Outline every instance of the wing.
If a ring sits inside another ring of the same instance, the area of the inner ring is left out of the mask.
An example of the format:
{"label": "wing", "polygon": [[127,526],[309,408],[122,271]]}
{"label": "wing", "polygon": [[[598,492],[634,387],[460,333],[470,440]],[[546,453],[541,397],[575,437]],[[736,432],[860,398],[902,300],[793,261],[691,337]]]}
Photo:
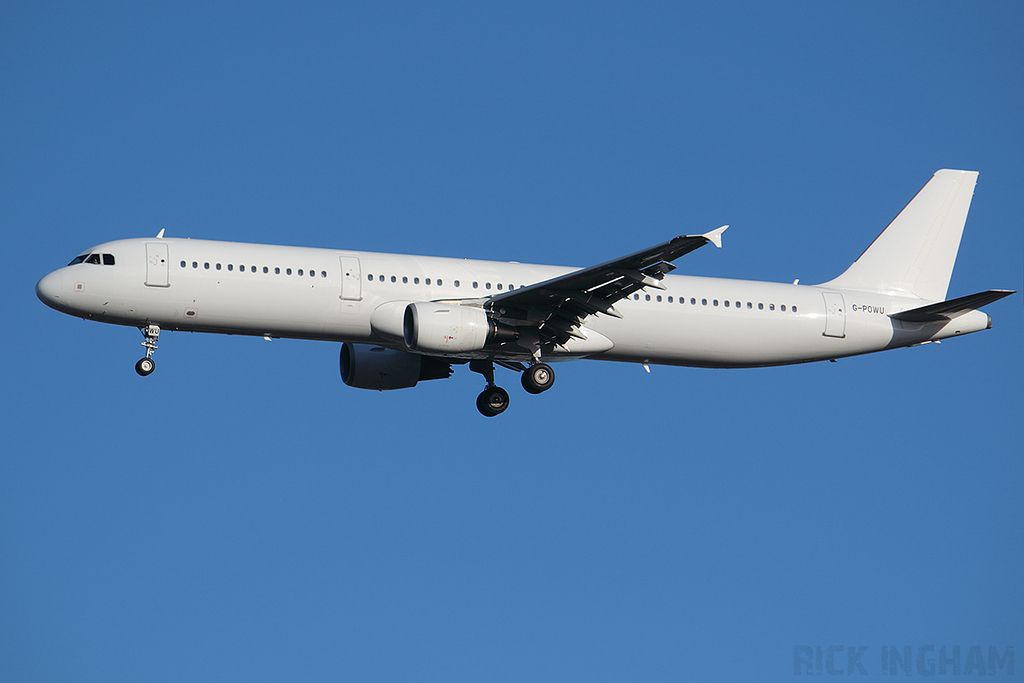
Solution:
{"label": "wing", "polygon": [[614,308],[615,303],[646,287],[665,289],[659,280],[676,268],[670,262],[710,242],[721,248],[721,235],[728,226],[723,226],[703,235],[680,236],[669,241],[633,254],[492,297],[485,304],[488,310],[502,319],[521,327],[534,327],[543,341],[564,344],[572,337],[583,338],[575,330],[589,316],[601,313],[616,317],[622,317]]}

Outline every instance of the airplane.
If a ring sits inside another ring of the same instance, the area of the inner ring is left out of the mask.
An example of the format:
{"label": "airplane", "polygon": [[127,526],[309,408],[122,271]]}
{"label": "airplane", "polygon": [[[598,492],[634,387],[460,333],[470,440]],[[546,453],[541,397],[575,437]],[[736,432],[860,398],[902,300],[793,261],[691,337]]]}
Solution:
{"label": "airplane", "polygon": [[933,342],[991,328],[991,317],[978,309],[1011,294],[1012,290],[991,290],[947,300],[946,295],[978,173],[959,170],[939,170],[844,274],[819,285],[805,285],[672,275],[672,261],[708,243],[720,248],[724,226],[699,235],[687,235],[587,268],[172,238],[163,235],[108,242],[85,250],[68,265],[44,276],[35,287],[38,298],[53,309],[85,319],[140,328],[146,355],[135,366],[139,376],[152,374],[160,331],[171,330],[341,342],[340,373],[346,385],[363,389],[394,390],[453,375],[453,365],[465,365],[485,378],[486,386],[476,401],[479,412],[490,418],[507,410],[510,395],[495,383],[495,365],[520,373],[524,391],[537,395],[550,389],[556,377],[550,363],[584,358],[635,363],[716,368],[763,367],[829,360]]}

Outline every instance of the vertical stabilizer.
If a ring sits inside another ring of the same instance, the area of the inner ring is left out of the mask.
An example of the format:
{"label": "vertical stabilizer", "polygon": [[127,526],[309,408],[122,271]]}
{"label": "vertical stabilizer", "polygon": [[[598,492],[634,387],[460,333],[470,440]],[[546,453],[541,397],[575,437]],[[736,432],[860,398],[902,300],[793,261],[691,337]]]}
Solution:
{"label": "vertical stabilizer", "polygon": [[931,301],[941,301],[945,299],[977,177],[978,172],[957,170],[939,170],[856,261],[839,277],[825,284],[837,288],[916,297]]}

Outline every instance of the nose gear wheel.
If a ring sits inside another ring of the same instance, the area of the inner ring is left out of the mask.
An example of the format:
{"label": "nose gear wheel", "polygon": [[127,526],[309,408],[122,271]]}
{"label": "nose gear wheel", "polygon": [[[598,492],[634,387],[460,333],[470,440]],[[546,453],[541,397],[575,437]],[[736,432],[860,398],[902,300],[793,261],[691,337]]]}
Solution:
{"label": "nose gear wheel", "polygon": [[138,361],[135,366],[136,372],[141,376],[147,376],[153,372],[155,368],[155,361],[151,358],[157,348],[157,344],[159,337],[160,329],[158,325],[151,324],[139,328],[145,338],[141,345],[146,348],[146,356]]}

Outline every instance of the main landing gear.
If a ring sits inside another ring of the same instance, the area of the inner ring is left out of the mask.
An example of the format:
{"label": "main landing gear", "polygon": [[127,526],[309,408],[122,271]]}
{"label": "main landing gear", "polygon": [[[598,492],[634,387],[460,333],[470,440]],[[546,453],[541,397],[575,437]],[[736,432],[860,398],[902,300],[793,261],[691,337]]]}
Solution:
{"label": "main landing gear", "polygon": [[153,372],[155,368],[155,361],[151,358],[156,349],[160,331],[159,325],[150,325],[139,328],[145,338],[141,345],[146,348],[146,356],[138,361],[135,366],[136,372],[141,376],[147,376]]}
{"label": "main landing gear", "polygon": [[523,388],[530,394],[540,394],[553,386],[555,378],[554,371],[549,365],[542,363],[536,363],[523,371],[521,379]]}
{"label": "main landing gear", "polygon": [[[487,386],[477,399],[477,407],[481,414],[487,417],[493,417],[499,415],[508,408],[510,400],[507,391],[496,385],[494,381],[494,362],[475,360],[470,362],[470,369],[483,375],[487,382]],[[549,365],[542,363],[536,363],[528,368],[518,363],[501,363],[502,365],[522,372],[522,385],[527,392],[533,394],[540,394],[553,386],[555,377],[553,369]]]}

